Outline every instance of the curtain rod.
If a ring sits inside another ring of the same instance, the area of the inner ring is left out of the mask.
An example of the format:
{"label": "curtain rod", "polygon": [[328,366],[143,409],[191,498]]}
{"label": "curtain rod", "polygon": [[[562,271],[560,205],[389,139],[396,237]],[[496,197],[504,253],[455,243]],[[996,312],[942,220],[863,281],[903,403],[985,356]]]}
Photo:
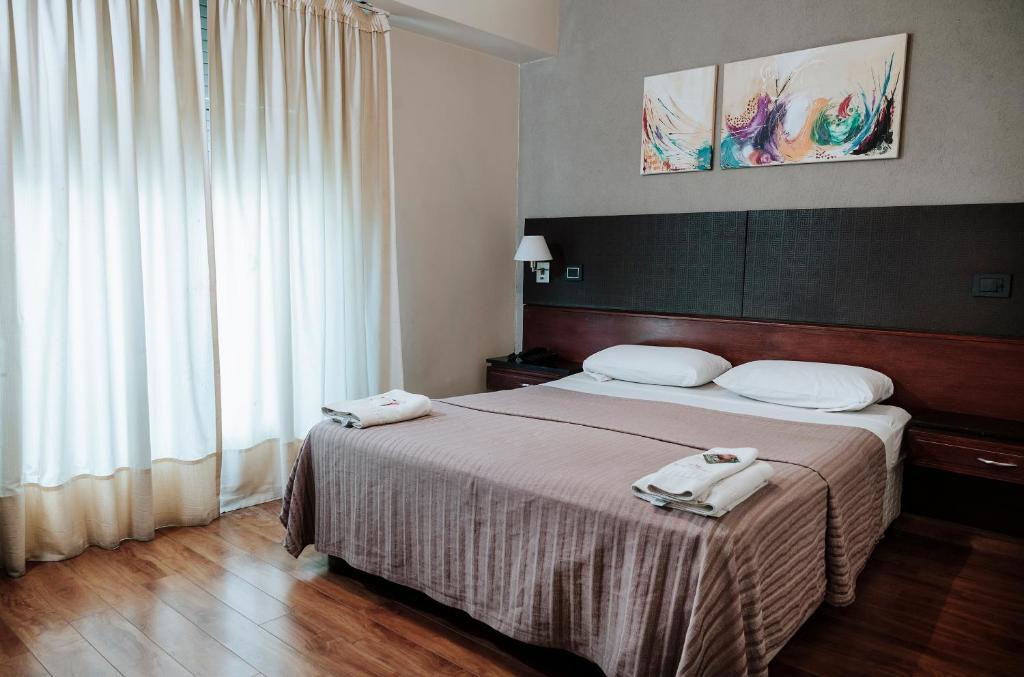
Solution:
{"label": "curtain rod", "polygon": [[353,4],[357,6],[358,8],[375,13],[381,14],[386,16],[390,16],[390,13],[382,9],[380,9],[371,4],[368,0],[352,0]]}

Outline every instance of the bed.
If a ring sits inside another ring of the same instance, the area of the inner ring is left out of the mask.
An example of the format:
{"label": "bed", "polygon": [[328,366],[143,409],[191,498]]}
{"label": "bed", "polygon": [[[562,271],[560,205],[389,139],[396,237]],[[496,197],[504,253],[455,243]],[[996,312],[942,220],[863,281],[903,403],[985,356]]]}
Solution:
{"label": "bed", "polygon": [[[711,385],[687,389],[590,380],[583,374],[536,387],[437,400],[431,417],[362,431],[326,422],[316,425],[304,442],[288,484],[282,511],[287,547],[294,555],[309,545],[356,568],[421,591],[522,641],[565,649],[592,660],[610,675],[765,674],[772,658],[822,601],[841,606],[854,601],[858,574],[899,509],[902,435],[911,410],[933,409],[1020,419],[1022,402],[1015,396],[1024,343],[1006,339],[529,306],[524,311],[524,344],[545,345],[572,362],[620,343],[690,346],[723,355],[734,364],[765,358],[847,362],[890,374],[897,387],[893,400],[855,413],[824,413],[750,401]],[[659,509],[631,496],[630,483],[669,462],[712,446],[755,446],[775,470],[770,484],[720,519]]]}
{"label": "bed", "polygon": [[[898,500],[898,440],[908,415],[898,408],[879,406],[866,414],[820,414],[833,420],[810,421],[761,408],[755,414],[711,386],[683,394],[623,382],[589,383],[582,374],[549,385],[439,400],[429,418],[363,430],[349,429],[328,421],[313,428],[302,447],[285,495],[286,548],[296,555],[308,544],[352,566],[421,591],[525,642],[568,649],[593,661],[610,674],[758,674],[824,598],[836,605],[853,601],[856,578],[892,515]],[[756,446],[775,471],[770,485],[720,519],[658,509],[631,496],[630,482],[680,457],[714,446]]]}

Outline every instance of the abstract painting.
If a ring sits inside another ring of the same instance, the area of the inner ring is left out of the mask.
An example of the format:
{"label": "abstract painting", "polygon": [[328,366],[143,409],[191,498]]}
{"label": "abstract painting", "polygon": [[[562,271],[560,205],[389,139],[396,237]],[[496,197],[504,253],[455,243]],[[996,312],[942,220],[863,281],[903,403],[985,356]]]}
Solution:
{"label": "abstract painting", "polygon": [[720,161],[722,167],[730,168],[816,162],[898,158],[907,33],[817,48],[726,64],[724,72]]}
{"label": "abstract painting", "polygon": [[717,66],[698,68],[644,77],[642,129],[642,174],[710,170],[713,144],[714,107]]}

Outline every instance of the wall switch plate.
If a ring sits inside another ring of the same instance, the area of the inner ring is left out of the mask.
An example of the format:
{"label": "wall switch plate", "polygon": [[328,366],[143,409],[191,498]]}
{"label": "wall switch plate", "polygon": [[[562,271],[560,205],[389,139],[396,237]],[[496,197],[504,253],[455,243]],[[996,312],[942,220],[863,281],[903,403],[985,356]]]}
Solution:
{"label": "wall switch plate", "polygon": [[1006,298],[1010,296],[1012,279],[1012,274],[986,273],[974,274],[972,289],[972,295],[976,297],[987,297]]}
{"label": "wall switch plate", "polygon": [[545,284],[549,283],[550,277],[550,262],[537,262],[535,265],[536,282],[540,284]]}
{"label": "wall switch plate", "polygon": [[571,281],[582,281],[583,277],[582,269],[582,265],[567,265],[565,268],[565,279]]}

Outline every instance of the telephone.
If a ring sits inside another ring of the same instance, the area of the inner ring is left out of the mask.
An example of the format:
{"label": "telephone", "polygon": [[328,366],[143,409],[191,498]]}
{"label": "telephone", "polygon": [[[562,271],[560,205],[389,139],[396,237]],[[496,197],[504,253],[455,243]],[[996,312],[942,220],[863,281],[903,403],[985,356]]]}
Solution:
{"label": "telephone", "polygon": [[511,353],[507,359],[511,362],[517,362],[532,365],[544,365],[556,359],[557,355],[546,348],[542,347],[536,347],[519,353]]}

